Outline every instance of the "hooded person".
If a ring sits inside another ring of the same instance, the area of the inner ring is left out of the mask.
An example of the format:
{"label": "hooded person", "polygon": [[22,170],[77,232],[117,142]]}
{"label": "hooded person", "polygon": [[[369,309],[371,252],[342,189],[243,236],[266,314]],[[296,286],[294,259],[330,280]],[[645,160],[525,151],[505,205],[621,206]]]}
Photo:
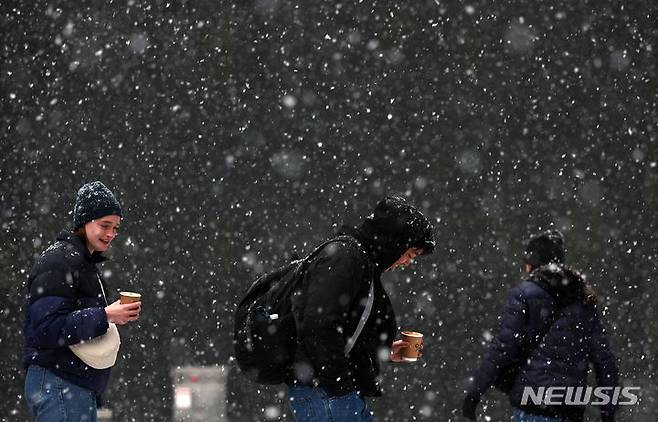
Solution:
{"label": "hooded person", "polygon": [[[28,279],[25,306],[23,365],[26,371],[25,396],[29,409],[37,422],[64,421],[97,421],[96,409],[109,380],[110,368],[114,363],[118,346],[109,353],[98,354],[96,340],[109,333],[114,324],[123,325],[138,318],[141,302],[122,306],[118,301],[110,304],[106,296],[108,288],[96,265],[107,259],[101,254],[109,248],[116,235],[122,216],[121,206],[109,189],[99,181],[83,185],[78,191],[73,216],[73,230],[63,230],[54,242],[36,259]],[[94,347],[81,347],[86,343]]]}
{"label": "hooded person", "polygon": [[[328,244],[309,263],[302,282],[303,301],[298,328],[299,342],[294,363],[290,368],[288,380],[290,406],[296,421],[371,421],[372,417],[364,400],[364,396],[382,396],[379,374],[381,359],[400,361],[400,347],[405,344],[399,340],[394,342],[397,330],[396,317],[390,300],[381,283],[382,272],[407,265],[417,256],[432,253],[434,245],[432,224],[421,212],[400,196],[388,196],[378,203],[372,214],[359,227],[343,227],[335,241]],[[372,290],[371,309],[361,331],[349,353],[344,352],[368,304]]]}
{"label": "hooded person", "polygon": [[[549,405],[529,400],[526,388],[535,392],[552,387],[586,387],[590,364],[594,369],[599,387],[616,387],[618,383],[618,368],[596,306],[597,298],[581,273],[565,265],[564,237],[558,230],[549,230],[531,237],[526,246],[523,258],[525,279],[510,291],[506,304],[499,318],[498,330],[480,364],[466,383],[463,415],[475,421],[478,403],[489,388],[495,386],[507,394],[513,408],[515,422],[578,422],[583,420],[584,404],[575,405],[571,399]],[[600,408],[602,420],[608,422],[614,421],[615,406],[612,402]]]}

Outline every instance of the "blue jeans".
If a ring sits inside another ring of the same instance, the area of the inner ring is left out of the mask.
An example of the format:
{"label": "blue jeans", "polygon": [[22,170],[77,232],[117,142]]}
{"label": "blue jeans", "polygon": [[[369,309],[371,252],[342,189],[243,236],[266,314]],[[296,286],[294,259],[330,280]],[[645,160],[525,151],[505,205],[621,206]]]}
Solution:
{"label": "blue jeans", "polygon": [[331,397],[324,388],[320,387],[316,388],[301,386],[289,386],[289,405],[296,422],[372,422],[373,418],[366,406],[366,404],[362,397],[355,391],[343,396]]}
{"label": "blue jeans", "polygon": [[31,365],[28,369],[25,384],[25,396],[29,409],[38,422],[97,422],[97,408],[95,392],[76,385],[57,376],[47,369],[36,365]]}
{"label": "blue jeans", "polygon": [[513,414],[514,418],[514,422],[564,422],[563,420],[549,417],[545,416],[535,415],[529,414],[519,409],[515,409]]}

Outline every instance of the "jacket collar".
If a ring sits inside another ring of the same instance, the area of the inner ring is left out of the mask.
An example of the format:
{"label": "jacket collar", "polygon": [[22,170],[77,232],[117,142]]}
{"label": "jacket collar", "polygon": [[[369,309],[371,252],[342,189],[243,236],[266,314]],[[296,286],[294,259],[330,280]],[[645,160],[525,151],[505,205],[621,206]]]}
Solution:
{"label": "jacket collar", "polygon": [[375,273],[379,275],[393,264],[402,254],[401,252],[398,256],[397,251],[393,251],[386,249],[379,245],[375,239],[367,233],[360,227],[343,226],[337,234],[340,235],[346,235],[354,237],[364,248],[375,267]]}
{"label": "jacket collar", "polygon": [[561,264],[556,264],[552,263],[536,268],[529,276],[529,280],[543,288],[560,303],[564,306],[574,303],[592,303],[597,300],[591,288],[585,281],[584,275],[578,271]]}
{"label": "jacket collar", "polygon": [[83,256],[88,260],[94,263],[98,263],[103,262],[109,260],[102,253],[97,251],[92,254],[89,251],[84,240],[82,238],[67,230],[63,230],[57,236],[56,240],[66,242],[70,244]]}

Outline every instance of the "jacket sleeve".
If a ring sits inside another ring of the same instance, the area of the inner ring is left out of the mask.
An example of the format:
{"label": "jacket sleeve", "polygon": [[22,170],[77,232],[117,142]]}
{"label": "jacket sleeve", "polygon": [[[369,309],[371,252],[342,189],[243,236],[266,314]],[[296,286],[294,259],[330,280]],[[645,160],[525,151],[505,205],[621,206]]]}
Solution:
{"label": "jacket sleeve", "polygon": [[509,294],[499,319],[497,333],[488,348],[479,366],[468,380],[466,384],[466,395],[471,398],[477,400],[491,387],[502,373],[521,358],[525,336],[525,330],[527,311],[527,303],[524,295],[520,287],[514,287]]}
{"label": "jacket sleeve", "polygon": [[[590,338],[590,358],[594,368],[598,386],[611,387],[615,387],[619,385],[619,374],[616,359],[610,349],[609,341],[604,328],[601,322],[599,310],[594,309],[592,312],[592,334]],[[601,411],[603,415],[611,415],[615,413],[616,407],[612,404],[602,407]]]}
{"label": "jacket sleeve", "polygon": [[76,276],[66,264],[62,263],[47,271],[39,273],[32,281],[30,287],[30,300],[28,310],[36,342],[40,347],[47,348],[63,347],[94,338],[106,333],[108,326],[107,316],[103,307],[76,309]]}
{"label": "jacket sleeve", "polygon": [[355,389],[350,372],[349,362],[344,353],[346,342],[345,324],[349,317],[352,305],[359,291],[367,271],[358,256],[359,251],[354,251],[350,248],[339,248],[339,252],[331,254],[332,244],[312,262],[306,272],[307,285],[302,315],[301,344],[307,357],[311,361],[315,375],[321,385],[327,388],[332,395],[336,396],[348,394]]}

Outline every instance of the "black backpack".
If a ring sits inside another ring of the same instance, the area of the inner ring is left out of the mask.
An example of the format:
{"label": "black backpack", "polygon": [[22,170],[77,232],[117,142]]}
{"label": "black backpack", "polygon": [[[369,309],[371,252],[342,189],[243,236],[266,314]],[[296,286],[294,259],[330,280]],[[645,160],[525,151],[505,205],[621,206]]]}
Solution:
{"label": "black backpack", "polygon": [[[262,275],[255,280],[239,304],[235,313],[234,326],[234,342],[235,358],[242,372],[249,378],[259,383],[268,384],[277,384],[285,382],[287,370],[294,358],[298,341],[296,328],[297,324],[297,310],[303,306],[302,281],[306,269],[311,260],[328,244],[337,241],[346,241],[358,245],[357,240],[349,236],[341,236],[323,243],[306,258],[294,261],[279,269]],[[349,340],[355,342],[358,332]]]}

